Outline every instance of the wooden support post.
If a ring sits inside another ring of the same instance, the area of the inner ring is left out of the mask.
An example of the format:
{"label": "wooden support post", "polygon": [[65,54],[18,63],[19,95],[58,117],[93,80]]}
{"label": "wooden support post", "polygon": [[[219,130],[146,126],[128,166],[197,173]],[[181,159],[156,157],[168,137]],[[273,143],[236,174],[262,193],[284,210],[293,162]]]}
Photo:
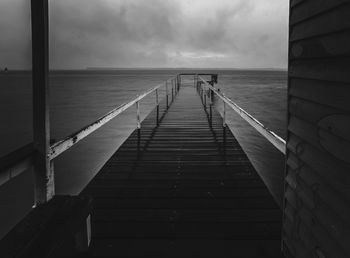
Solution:
{"label": "wooden support post", "polygon": [[227,103],[223,102],[224,107],[223,108],[223,127],[226,127],[226,104]]}
{"label": "wooden support post", "polygon": [[35,196],[34,200],[36,205],[44,203],[51,199],[55,193],[53,165],[51,163],[48,155],[50,146],[50,133],[49,110],[49,93],[48,76],[49,72],[48,29],[48,0],[31,0],[31,12],[32,34],[32,80],[33,102],[33,131],[34,153],[34,162],[35,188],[34,192]]}
{"label": "wooden support post", "polygon": [[156,123],[158,126],[159,122],[159,101],[158,94],[158,90],[157,88],[155,92],[156,96],[156,112],[157,110],[156,119]]}
{"label": "wooden support post", "polygon": [[174,87],[175,93],[175,97],[177,94],[177,88],[178,82],[178,78],[176,75],[175,80]]}
{"label": "wooden support post", "polygon": [[137,108],[136,112],[137,110],[136,114],[137,124],[137,129],[140,129],[141,128],[140,113],[139,105],[139,101],[137,101],[136,104],[136,110]]}
{"label": "wooden support post", "polygon": [[173,103],[174,95],[174,80],[172,80],[172,101]]}
{"label": "wooden support post", "polygon": [[168,109],[169,106],[168,101],[168,81],[164,82],[167,84],[165,84],[166,88],[166,108]]}

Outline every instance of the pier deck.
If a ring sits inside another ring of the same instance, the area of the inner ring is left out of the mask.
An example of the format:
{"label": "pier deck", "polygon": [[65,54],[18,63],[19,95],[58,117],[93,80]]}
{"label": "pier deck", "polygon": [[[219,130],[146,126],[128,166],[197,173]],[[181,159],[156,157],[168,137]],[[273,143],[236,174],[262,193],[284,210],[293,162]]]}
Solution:
{"label": "pier deck", "polygon": [[163,104],[159,113],[159,126],[156,125],[157,110],[150,113],[142,123],[140,131],[136,129],[83,191],[81,195],[91,195],[94,199],[94,209],[92,213],[92,240],[89,255],[99,257],[107,256],[124,257],[214,257],[282,257],[280,250],[281,220],[281,212],[268,190],[252,166],[246,155],[230,130],[223,127],[223,121],[219,113],[213,108],[211,120],[209,109],[204,107],[195,88],[187,85],[182,87],[167,111]]}

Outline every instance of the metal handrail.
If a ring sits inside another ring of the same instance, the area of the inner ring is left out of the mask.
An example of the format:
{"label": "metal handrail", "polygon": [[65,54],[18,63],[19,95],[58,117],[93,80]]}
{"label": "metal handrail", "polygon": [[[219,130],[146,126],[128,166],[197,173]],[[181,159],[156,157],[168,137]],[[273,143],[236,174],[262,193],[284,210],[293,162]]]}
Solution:
{"label": "metal handrail", "polygon": [[[137,128],[140,128],[140,121],[139,102],[150,94],[156,91],[156,98],[158,98],[158,94],[157,90],[163,86],[167,86],[166,85],[168,80],[173,80],[175,78],[169,78],[165,83],[162,83],[154,87],[139,95],[134,99],[115,108],[103,116],[98,119],[94,122],[84,127],[76,132],[57,142],[50,146],[49,155],[50,160],[52,160],[62,153],[70,148],[90,134],[95,131],[133,105],[136,104],[137,110]],[[156,105],[159,105],[158,101]]]}
{"label": "metal handrail", "polygon": [[[172,94],[168,89],[168,81],[170,81],[170,87],[172,87],[172,92],[177,82],[173,83],[173,81],[177,81],[177,75],[166,80],[165,83],[162,83],[152,88],[137,96],[129,102],[120,105],[98,119],[94,122],[84,127],[76,132],[57,142],[51,145],[48,154],[48,156],[51,161],[58,156],[101,127],[136,103],[137,110],[137,128],[140,128],[141,123],[140,119],[139,102],[140,101],[152,93],[156,91],[156,106],[159,107],[159,99],[158,90],[162,87],[166,87],[166,104],[168,108],[168,96]],[[31,167],[33,163],[33,144],[31,143],[12,152],[0,158],[0,186]]]}
{"label": "metal handrail", "polygon": [[[270,130],[259,121],[239,106],[229,98],[224,95],[224,94],[220,92],[201,77],[197,76],[202,82],[224,102],[224,109],[226,109],[226,104],[230,107],[236,112],[247,122],[254,128],[262,135],[281,152],[285,155],[286,153],[286,141],[282,138],[272,131]],[[224,120],[226,116],[227,115],[224,115]],[[226,110],[224,110],[224,113],[226,113]],[[225,119],[223,123],[226,123]]]}

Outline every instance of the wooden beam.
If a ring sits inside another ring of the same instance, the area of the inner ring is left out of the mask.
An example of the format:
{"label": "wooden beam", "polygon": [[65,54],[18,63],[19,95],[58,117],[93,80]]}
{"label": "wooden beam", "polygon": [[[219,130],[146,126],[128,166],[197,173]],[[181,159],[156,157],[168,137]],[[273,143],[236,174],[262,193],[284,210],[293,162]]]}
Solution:
{"label": "wooden beam", "polygon": [[31,0],[32,37],[32,64],[33,110],[33,130],[34,152],[35,193],[35,205],[47,202],[54,194],[54,177],[53,170],[51,167],[49,156],[48,156],[50,144],[49,104],[49,94],[48,75],[49,71],[48,52],[48,0]]}

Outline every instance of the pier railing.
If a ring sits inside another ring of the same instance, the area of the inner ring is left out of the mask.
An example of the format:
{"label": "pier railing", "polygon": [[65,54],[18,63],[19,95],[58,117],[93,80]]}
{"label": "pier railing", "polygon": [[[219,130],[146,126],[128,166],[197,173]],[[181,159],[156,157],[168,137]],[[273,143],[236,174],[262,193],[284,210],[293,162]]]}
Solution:
{"label": "pier railing", "polygon": [[[120,105],[115,108],[95,121],[63,139],[50,144],[45,157],[50,164],[49,169],[46,174],[46,190],[38,189],[48,194],[48,199],[50,199],[50,195],[54,195],[54,185],[53,160],[58,156],[98,129],[111,120],[119,115],[126,110],[135,105],[136,107],[136,119],[137,129],[141,128],[140,106],[139,102],[151,94],[155,92],[155,102],[157,114],[157,125],[159,121],[159,90],[164,87],[166,92],[165,97],[166,108],[168,108],[178,91],[181,83],[181,76],[194,76],[194,84],[199,92],[205,105],[209,97],[210,105],[214,104],[212,99],[214,95],[223,101],[223,126],[226,127],[226,120],[227,106],[236,112],[280,151],[285,155],[286,142],[274,132],[270,130],[260,122],[213,86],[217,81],[217,75],[211,75],[211,79],[209,82],[200,77],[209,74],[195,74],[179,74],[152,88],[137,96],[130,101]],[[15,151],[0,158],[0,186],[33,166],[38,158],[35,154],[35,145],[31,143]],[[43,201],[36,198],[35,203],[40,203]]]}
{"label": "pier railing", "polygon": [[[122,104],[112,110],[95,121],[63,139],[56,142],[50,145],[47,156],[51,164],[55,158],[104,125],[134,105],[136,106],[136,118],[137,128],[141,129],[141,124],[140,107],[139,102],[151,94],[155,92],[155,103],[157,111],[157,122],[158,124],[159,112],[159,91],[161,88],[165,88],[165,101],[167,109],[173,100],[179,89],[180,80],[180,76],[177,75],[154,87],[137,96],[130,101]],[[30,143],[0,158],[0,186],[33,166],[35,155],[33,143]],[[52,163],[50,168],[53,169]]]}
{"label": "pier railing", "polygon": [[[220,98],[223,102],[223,126],[226,126],[226,106],[228,106],[244,119],[247,122],[263,136],[281,152],[284,154],[286,153],[286,144],[285,140],[272,131],[270,130],[259,121],[238,105],[229,98],[215,88],[211,85],[199,75],[195,75],[194,79],[197,89],[200,90],[202,99],[205,104],[207,96],[209,96],[211,105],[212,103],[212,98],[214,94]],[[208,93],[208,95],[205,94]]]}

